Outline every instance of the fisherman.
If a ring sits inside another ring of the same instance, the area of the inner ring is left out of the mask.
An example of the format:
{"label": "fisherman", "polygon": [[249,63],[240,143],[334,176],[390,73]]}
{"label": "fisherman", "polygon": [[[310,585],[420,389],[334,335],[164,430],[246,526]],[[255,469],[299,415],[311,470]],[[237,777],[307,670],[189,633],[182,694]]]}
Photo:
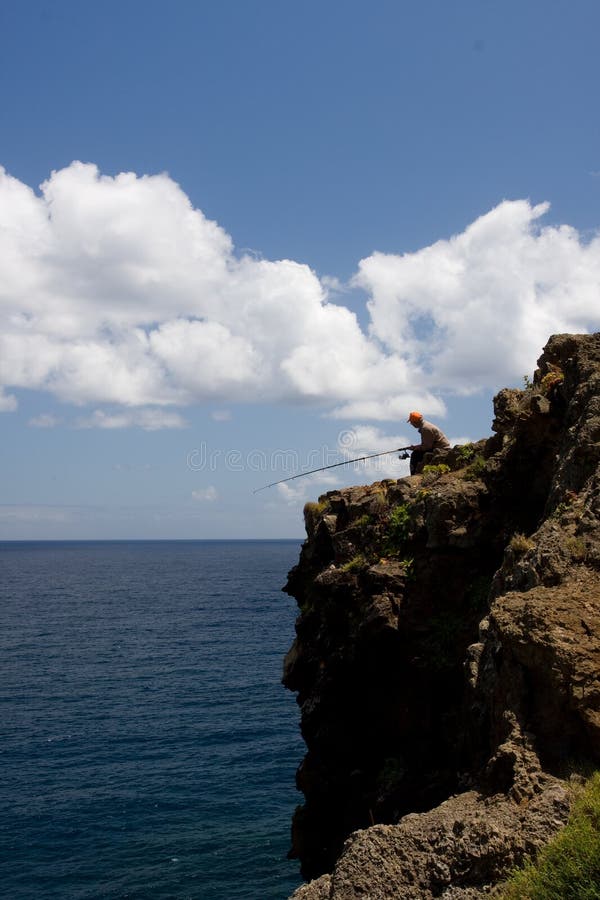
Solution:
{"label": "fisherman", "polygon": [[417,469],[420,463],[422,463],[425,453],[438,449],[450,449],[450,444],[444,433],[435,425],[425,420],[420,412],[416,411],[412,411],[406,421],[418,430],[421,436],[421,443],[417,445],[412,445],[406,449],[412,450],[410,461],[410,475],[417,474]]}

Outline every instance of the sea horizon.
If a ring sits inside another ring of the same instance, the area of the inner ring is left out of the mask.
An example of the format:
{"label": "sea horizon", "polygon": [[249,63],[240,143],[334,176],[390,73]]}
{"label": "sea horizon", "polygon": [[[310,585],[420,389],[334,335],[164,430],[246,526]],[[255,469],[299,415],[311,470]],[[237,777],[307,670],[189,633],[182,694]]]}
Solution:
{"label": "sea horizon", "polygon": [[229,542],[250,543],[293,543],[305,541],[305,536],[298,537],[272,538],[149,538],[0,538],[0,545],[5,544],[23,543],[34,544],[59,543],[186,543],[225,543]]}

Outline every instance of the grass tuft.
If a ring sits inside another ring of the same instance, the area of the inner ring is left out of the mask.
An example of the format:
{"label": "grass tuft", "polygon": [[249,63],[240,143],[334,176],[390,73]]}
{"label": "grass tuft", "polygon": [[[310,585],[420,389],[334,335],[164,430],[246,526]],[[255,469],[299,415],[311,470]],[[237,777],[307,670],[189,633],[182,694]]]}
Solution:
{"label": "grass tuft", "polygon": [[361,553],[358,553],[351,559],[340,567],[341,572],[357,572],[369,566],[369,562],[365,555]]}
{"label": "grass tuft", "polygon": [[600,772],[596,772],[576,793],[568,824],[538,855],[537,859],[513,874],[501,895],[502,900],[600,900]]}
{"label": "grass tuft", "polygon": [[515,533],[512,537],[508,545],[509,547],[516,556],[521,556],[535,548],[535,542],[531,539],[521,533]]}
{"label": "grass tuft", "polygon": [[422,470],[423,484],[430,484],[434,482],[443,475],[449,472],[451,468],[446,464],[443,463],[435,465],[425,465]]}

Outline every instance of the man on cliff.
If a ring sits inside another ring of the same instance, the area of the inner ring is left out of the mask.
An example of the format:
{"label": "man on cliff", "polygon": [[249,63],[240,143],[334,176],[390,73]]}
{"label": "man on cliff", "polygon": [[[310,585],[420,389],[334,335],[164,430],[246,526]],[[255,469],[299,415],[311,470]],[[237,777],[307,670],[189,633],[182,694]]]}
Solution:
{"label": "man on cliff", "polygon": [[438,449],[450,449],[450,444],[446,436],[438,427],[424,419],[421,413],[417,411],[410,412],[407,422],[419,431],[421,438],[421,443],[417,445],[411,445],[408,449],[412,450],[410,461],[410,475],[416,474],[418,466],[423,460],[425,453]]}

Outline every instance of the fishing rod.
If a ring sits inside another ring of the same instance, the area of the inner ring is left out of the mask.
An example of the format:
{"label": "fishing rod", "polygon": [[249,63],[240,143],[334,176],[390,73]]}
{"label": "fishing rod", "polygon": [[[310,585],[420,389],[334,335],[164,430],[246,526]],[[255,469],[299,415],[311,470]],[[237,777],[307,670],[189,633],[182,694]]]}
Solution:
{"label": "fishing rod", "polygon": [[[322,467],[298,473],[289,477],[263,486],[253,491],[254,494],[263,490],[279,484],[312,474],[343,465],[347,465],[381,456],[399,452],[404,452],[412,449],[410,446],[406,447],[394,449],[343,461]],[[408,457],[404,456],[399,458],[404,459]]]}

